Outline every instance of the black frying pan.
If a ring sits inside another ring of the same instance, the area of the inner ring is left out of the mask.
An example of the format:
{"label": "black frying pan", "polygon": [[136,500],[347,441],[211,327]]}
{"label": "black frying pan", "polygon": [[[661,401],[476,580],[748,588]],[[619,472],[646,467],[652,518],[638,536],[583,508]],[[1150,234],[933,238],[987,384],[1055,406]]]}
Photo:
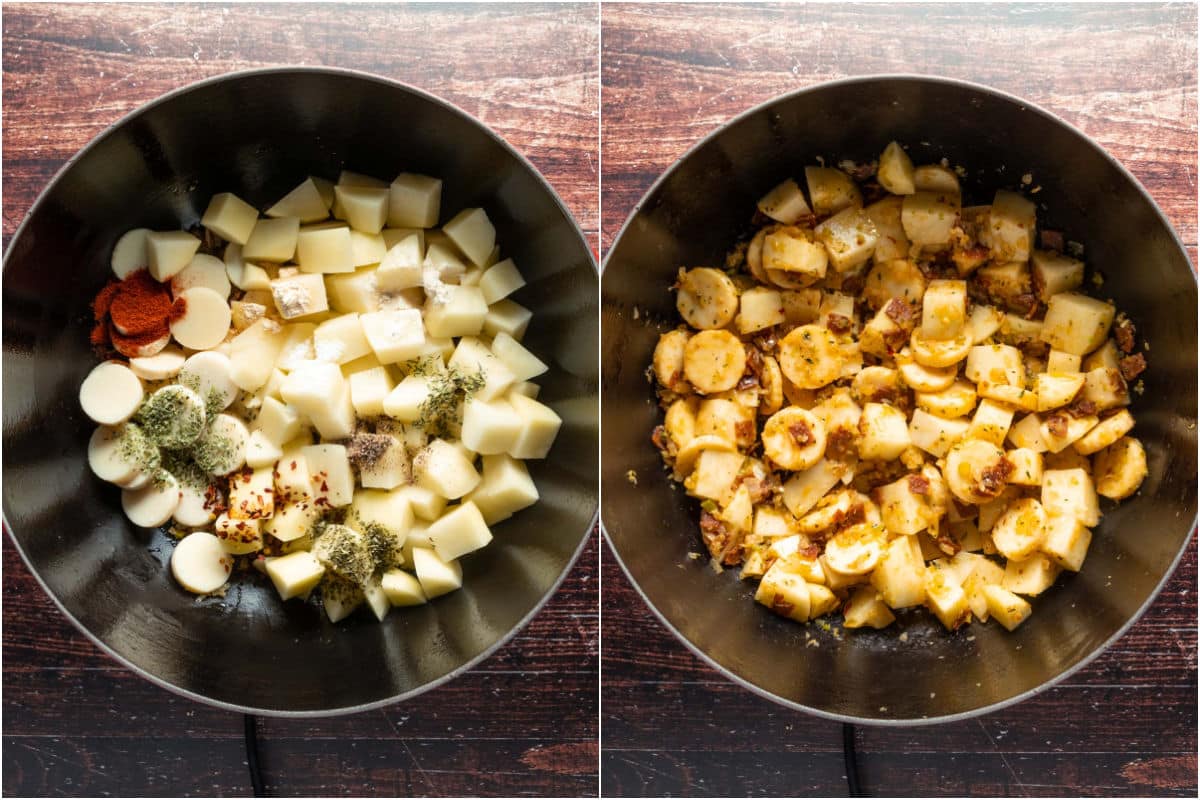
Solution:
{"label": "black frying pan", "polygon": [[[962,82],[920,77],[870,77],[827,83],[788,95],[751,110],[710,135],[675,164],[640,201],[609,253],[602,275],[602,433],[603,525],[627,574],[653,610],[691,649],[734,680],[785,705],[840,720],[890,724],[959,719],[1021,700],[1081,668],[1134,623],[1169,577],[1187,545],[1196,516],[1196,282],[1182,245],[1156,206],[1132,176],[1085,135],[1039,108],[1002,93]],[[1041,187],[1039,222],[1085,244],[1088,263],[1106,276],[1101,294],[1115,298],[1151,344],[1144,394],[1135,398],[1136,434],[1146,444],[1150,473],[1136,497],[1106,511],[1081,574],[1067,574],[1034,602],[1035,614],[1012,635],[989,623],[947,633],[933,617],[919,610],[901,613],[899,624],[883,631],[828,631],[783,620],[752,601],[754,584],[739,582],[736,570],[714,575],[705,558],[691,561],[686,553],[703,549],[697,536],[698,505],[670,482],[648,437],[661,417],[645,374],[658,334],[679,324],[669,287],[679,266],[719,265],[732,243],[748,234],[756,200],[784,177],[799,176],[822,155],[830,165],[842,159],[872,160],[892,138],[909,145],[915,163],[934,163],[944,156],[967,167],[964,204],[989,201],[996,188],[1017,188],[1025,172]],[[638,474],[636,487],[625,478],[631,468]]]}
{"label": "black frying pan", "polygon": [[[246,72],[207,80],[159,99],[118,123],[77,155],[38,199],[10,245],[3,269],[4,516],[25,562],[66,615],[98,645],[148,679],[187,696],[226,708],[278,715],[310,715],[358,711],[410,696],[465,671],[509,639],[546,601],[573,563],[594,522],[597,503],[597,272],[583,235],[551,188],[529,163],[481,123],[441,100],[386,79],[338,70],[298,68]],[[541,399],[557,410],[565,423],[547,460],[529,463],[542,501],[496,527],[494,544],[464,560],[464,589],[416,609],[394,609],[383,625],[362,612],[335,627],[314,604],[282,603],[259,575],[240,578],[223,602],[197,600],[176,586],[165,568],[172,550],[161,532],[135,528],[122,515],[118,490],[92,477],[85,460],[86,443],[93,426],[79,410],[78,386],[95,362],[88,345],[89,301],[109,276],[108,257],[116,238],[131,227],[171,229],[196,223],[213,193],[231,190],[261,209],[311,174],[335,179],[342,168],[388,179],[403,170],[434,174],[444,178],[443,218],[466,206],[484,206],[497,227],[498,240],[529,281],[514,299],[535,311],[525,343],[552,368],[541,379]]]}

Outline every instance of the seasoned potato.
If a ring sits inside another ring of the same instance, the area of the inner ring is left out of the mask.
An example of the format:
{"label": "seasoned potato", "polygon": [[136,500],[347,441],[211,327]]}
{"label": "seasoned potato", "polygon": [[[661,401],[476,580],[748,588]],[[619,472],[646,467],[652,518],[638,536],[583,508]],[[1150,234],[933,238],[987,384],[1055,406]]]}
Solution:
{"label": "seasoned potato", "polygon": [[765,195],[757,204],[758,209],[765,215],[783,224],[791,225],[813,215],[799,186],[794,180],[789,178],[778,185]]}
{"label": "seasoned potato", "polygon": [[877,264],[907,258],[910,248],[910,243],[904,231],[901,218],[903,201],[901,197],[888,196],[866,207],[865,211],[873,223],[878,237],[873,254],[873,261]]}
{"label": "seasoned potato", "polygon": [[762,266],[772,280],[779,279],[774,273],[785,273],[788,278],[798,282],[799,286],[787,288],[802,288],[825,277],[829,261],[828,249],[819,241],[814,240],[812,232],[797,228],[781,228],[766,236],[762,248]]}
{"label": "seasoned potato", "polygon": [[1053,295],[1073,290],[1082,285],[1084,274],[1084,263],[1078,260],[1052,251],[1035,250],[1031,258],[1032,269],[1031,274],[1033,286],[1039,299],[1043,302],[1048,302]]}
{"label": "seasoned potato", "polygon": [[1036,226],[1036,205],[1018,193],[1000,190],[996,192],[989,214],[988,232],[993,262],[1024,262],[1030,259]]}
{"label": "seasoned potato", "polygon": [[901,259],[882,263],[876,263],[867,274],[863,295],[871,307],[877,310],[882,308],[894,298],[899,298],[914,304],[922,302],[927,283],[925,276],[914,262]]}
{"label": "seasoned potato", "polygon": [[949,244],[952,230],[958,223],[961,201],[957,195],[940,192],[921,191],[904,198],[902,209],[902,224],[906,235],[912,244],[934,248]]}
{"label": "seasoned potato", "polygon": [[782,295],[779,291],[763,287],[757,287],[744,291],[740,298],[740,311],[737,318],[738,331],[744,335],[781,324],[787,320]]}
{"label": "seasoned potato", "polygon": [[1069,292],[1054,295],[1049,299],[1041,338],[1053,348],[1075,355],[1084,355],[1098,347],[1106,340],[1115,312],[1114,307],[1102,301],[1079,294]]}
{"label": "seasoned potato", "polygon": [[862,206],[862,194],[850,176],[838,169],[826,167],[806,167],[805,172],[812,207],[815,213],[820,216],[833,214],[845,208]]}
{"label": "seasoned potato", "polygon": [[958,178],[954,171],[941,165],[923,165],[915,168],[913,175],[913,180],[916,190],[953,195],[961,195],[961,190]]}
{"label": "seasoned potato", "polygon": [[823,422],[811,412],[794,406],[790,406],[777,412],[768,419],[762,431],[762,439],[765,456],[781,468],[789,470],[803,470],[813,466],[822,459],[826,444],[826,435]]}
{"label": "seasoned potato", "polygon": [[658,381],[663,387],[681,394],[687,394],[691,389],[684,375],[684,359],[686,346],[691,336],[687,330],[677,329],[661,335],[655,349],[653,359],[653,368]]}
{"label": "seasoned potato", "polygon": [[686,344],[684,354],[684,376],[699,393],[710,394],[731,389],[737,384],[746,368],[746,352],[742,342],[726,330],[703,330],[690,338]]}
{"label": "seasoned potato", "polygon": [[839,377],[842,367],[842,351],[835,337],[827,328],[810,323],[794,329],[779,342],[779,365],[785,377],[798,387],[814,389],[827,385]]}
{"label": "seasoned potato", "polygon": [[871,216],[861,208],[846,208],[818,225],[814,232],[819,241],[825,246],[830,264],[839,272],[847,272],[867,262],[873,254],[879,235]]}
{"label": "seasoned potato", "polygon": [[1119,500],[1127,498],[1136,492],[1148,473],[1145,449],[1137,438],[1125,436],[1095,455],[1094,460],[1096,479],[1096,492],[1110,499]]}
{"label": "seasoned potato", "polygon": [[702,330],[721,329],[732,321],[739,308],[738,295],[732,280],[723,272],[710,268],[697,268],[679,271],[676,305],[680,314],[688,325]]}
{"label": "seasoned potato", "polygon": [[894,195],[906,195],[913,194],[916,190],[914,179],[914,166],[909,156],[898,142],[892,141],[885,148],[880,157],[878,169],[876,177],[882,187]]}

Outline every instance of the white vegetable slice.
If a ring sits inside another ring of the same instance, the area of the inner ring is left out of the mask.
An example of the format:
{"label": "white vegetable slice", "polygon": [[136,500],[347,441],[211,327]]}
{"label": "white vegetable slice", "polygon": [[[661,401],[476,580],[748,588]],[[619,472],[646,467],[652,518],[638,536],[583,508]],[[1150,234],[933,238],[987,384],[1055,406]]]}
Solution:
{"label": "white vegetable slice", "polygon": [[147,401],[141,416],[147,424],[146,432],[153,441],[160,446],[171,449],[180,449],[192,444],[203,432],[206,421],[205,405],[199,394],[183,386],[172,384],[156,390]]}
{"label": "white vegetable slice", "polygon": [[225,585],[233,569],[233,556],[224,550],[219,539],[211,533],[203,532],[195,532],[183,538],[176,546],[172,554],[171,563],[172,574],[182,587],[195,594],[210,594]]}
{"label": "white vegetable slice", "polygon": [[232,288],[225,263],[214,256],[198,253],[185,268],[171,278],[171,289],[173,296],[177,297],[184,291],[192,287],[201,286],[211,289],[227,300]]}
{"label": "white vegetable slice", "polygon": [[733,389],[745,371],[746,353],[742,342],[726,330],[704,330],[689,339],[685,347],[684,364],[684,376],[698,391],[704,393],[715,393]]}
{"label": "white vegetable slice", "polygon": [[171,333],[178,342],[188,348],[196,350],[206,350],[214,348],[224,340],[230,328],[232,317],[229,305],[221,295],[211,289],[204,287],[193,287],[182,292],[175,303],[183,303],[183,314],[170,324]]}
{"label": "white vegetable slice", "polygon": [[137,270],[146,268],[149,262],[147,248],[147,237],[152,231],[146,228],[136,228],[128,231],[119,238],[113,250],[111,258],[111,268],[118,279],[123,279]]}
{"label": "white vegetable slice", "polygon": [[282,600],[305,595],[317,585],[325,573],[325,568],[310,551],[297,551],[281,557],[267,560],[266,570]]}
{"label": "white vegetable slice", "polygon": [[169,333],[156,340],[147,343],[118,339],[113,339],[113,345],[117,352],[129,358],[140,358],[153,356],[164,350],[170,341]]}
{"label": "white vegetable slice", "polygon": [[182,526],[196,528],[205,526],[214,521],[216,516],[208,506],[204,491],[188,484],[181,484],[179,503],[173,513],[174,520]]}
{"label": "white vegetable slice", "polygon": [[177,375],[185,362],[185,355],[179,348],[167,348],[159,353],[152,356],[130,358],[129,368],[139,377],[145,380],[156,381],[166,380]]}
{"label": "white vegetable slice", "polygon": [[257,265],[245,261],[242,255],[242,246],[231,242],[226,248],[224,255],[224,262],[227,276],[232,285],[243,290],[270,290],[270,275],[265,269]]}
{"label": "white vegetable slice", "polygon": [[233,373],[232,363],[226,355],[212,351],[203,351],[188,357],[179,373],[178,382],[198,393],[209,409],[222,410],[229,407],[235,400],[239,390],[232,377]]}
{"label": "white vegetable slice", "polygon": [[126,490],[122,492],[122,506],[127,517],[136,525],[146,528],[153,528],[165,524],[172,516],[180,501],[180,488],[174,477],[168,474],[162,474],[159,480],[151,483],[143,488],[135,490]]}
{"label": "white vegetable slice", "polygon": [[968,439],[957,444],[949,451],[942,472],[948,486],[953,494],[962,502],[980,505],[994,499],[1005,487],[1012,464],[1007,461],[1001,448],[990,442],[979,439]]}
{"label": "white vegetable slice", "polygon": [[87,452],[89,466],[95,475],[103,480],[114,483],[126,483],[139,477],[140,471],[138,465],[124,456],[121,441],[123,429],[109,426],[99,426],[89,440]]}
{"label": "white vegetable slice", "polygon": [[144,396],[143,388],[140,380],[128,367],[114,362],[106,362],[94,367],[80,387],[80,403],[84,412],[94,421],[103,425],[116,425],[129,419],[137,410]]}
{"label": "white vegetable slice", "polygon": [[762,441],[765,455],[785,470],[803,470],[813,466],[823,457],[826,445],[825,425],[812,412],[796,407],[787,407],[777,412],[766,421],[762,433]]}
{"label": "white vegetable slice", "polygon": [[690,270],[680,270],[676,302],[677,309],[686,322],[694,328],[705,330],[722,328],[733,320],[739,308],[738,294],[732,280],[724,273],[715,269],[704,267]]}
{"label": "white vegetable slice", "polygon": [[779,365],[785,377],[800,388],[817,389],[839,378],[842,368],[842,350],[834,334],[822,325],[810,324],[795,328],[779,342]]}
{"label": "white vegetable slice", "polygon": [[996,548],[1006,558],[1019,561],[1028,557],[1037,550],[1044,540],[1045,536],[1046,514],[1040,502],[1032,498],[1023,498],[1013,502],[993,525],[991,535]]}
{"label": "white vegetable slice", "polygon": [[195,449],[194,458],[198,466],[213,475],[228,475],[245,464],[245,454],[249,436],[246,426],[240,419],[227,414],[217,414]]}
{"label": "white vegetable slice", "polygon": [[882,557],[887,540],[887,531],[879,524],[861,523],[841,530],[826,542],[824,555],[828,565],[838,572],[847,575],[863,575],[873,570]]}

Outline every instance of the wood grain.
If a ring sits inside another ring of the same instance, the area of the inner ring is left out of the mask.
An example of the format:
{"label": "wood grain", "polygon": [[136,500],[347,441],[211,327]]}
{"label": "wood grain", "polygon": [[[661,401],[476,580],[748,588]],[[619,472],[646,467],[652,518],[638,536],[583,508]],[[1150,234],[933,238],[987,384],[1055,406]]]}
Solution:
{"label": "wood grain", "polygon": [[[169,90],[208,76],[244,68],[296,64],[330,65],[369,71],[419,86],[479,117],[530,159],[564,198],[595,248],[598,224],[598,22],[595,4],[454,6],[274,5],[4,5],[3,230],[7,241],[42,188],[71,155],[120,117]],[[260,745],[268,792],[283,795],[593,795],[597,792],[598,538],[593,540],[557,595],[514,640],[466,675],[407,703],[341,719],[260,722]],[[3,792],[7,795],[250,795],[240,716],[191,703],[144,681],[113,662],[63,619],[25,568],[6,536],[3,547]]]}
{"label": "wood grain", "polygon": [[[602,242],[606,249],[652,182],[699,139],[742,111],[782,93],[830,79],[860,74],[908,72],[943,75],[984,83],[1034,101],[1084,130],[1129,168],[1164,210],[1196,261],[1196,15],[1195,6],[1027,5],[620,5],[602,8]],[[1181,565],[1147,615],[1107,652],[1067,682],[1015,706],[969,722],[907,729],[859,728],[857,736],[860,770],[867,793],[896,795],[1195,795],[1197,782],[1196,542],[1194,538]],[[602,791],[606,796],[841,795],[846,791],[839,725],[780,707],[735,685],[696,658],[660,625],[605,548],[602,571]]]}

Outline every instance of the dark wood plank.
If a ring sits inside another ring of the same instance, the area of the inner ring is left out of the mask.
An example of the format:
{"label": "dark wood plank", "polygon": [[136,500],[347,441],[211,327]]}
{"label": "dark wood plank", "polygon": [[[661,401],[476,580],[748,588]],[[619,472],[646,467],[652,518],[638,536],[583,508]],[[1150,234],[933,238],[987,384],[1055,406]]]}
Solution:
{"label": "dark wood plank", "polygon": [[[1194,6],[880,5],[616,5],[603,7],[602,246],[607,248],[648,186],[693,144],[736,114],[782,93],[825,80],[857,74],[908,72],[945,75],[989,84],[1040,104],[1080,127],[1125,164],[1154,196],[1196,257],[1196,14]],[[966,723],[904,729],[860,728],[857,737],[862,780],[870,793],[914,795],[1194,795],[1196,791],[1196,544],[1194,539],[1182,564],[1145,617],[1101,657],[1064,683],[1016,706]],[[603,567],[602,791],[607,795],[840,795],[846,791],[839,725],[780,707],[727,681],[679,643],[644,606],[606,548]]]}
{"label": "dark wood plank", "polygon": [[[482,119],[528,157],[559,192],[596,247],[598,228],[598,23],[595,5],[384,6],[344,5],[4,5],[3,109],[4,183],[3,232],[7,241],[42,188],[72,154],[120,117],[162,93],[208,76],[243,68],[305,63],[347,67],[385,75],[432,91]],[[598,539],[594,539],[556,597],[513,641],[465,676],[405,704],[336,720],[262,720],[259,742],[269,790],[278,795],[594,795],[597,789],[598,637]],[[249,795],[240,716],[194,704],[135,677],[99,651],[58,614],[5,538],[3,549],[3,793],[10,795]]]}

